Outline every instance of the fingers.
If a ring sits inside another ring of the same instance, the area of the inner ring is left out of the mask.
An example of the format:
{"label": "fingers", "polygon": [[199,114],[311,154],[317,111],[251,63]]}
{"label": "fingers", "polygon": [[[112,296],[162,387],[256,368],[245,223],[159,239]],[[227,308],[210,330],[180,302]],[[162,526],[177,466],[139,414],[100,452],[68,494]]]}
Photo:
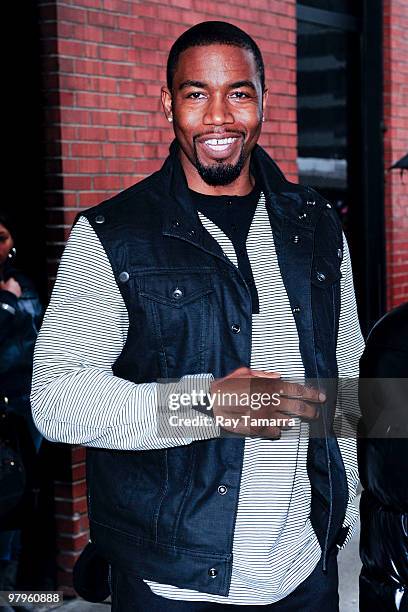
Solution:
{"label": "fingers", "polygon": [[270,372],[254,370],[250,370],[250,374],[252,377],[267,378],[280,379],[281,377],[280,373],[274,372]]}
{"label": "fingers", "polygon": [[321,391],[312,387],[296,383],[284,381],[279,391],[280,396],[292,399],[300,399],[304,401],[320,403],[324,402],[326,398],[325,394]]}
{"label": "fingers", "polygon": [[317,418],[318,414],[318,404],[311,404],[299,400],[285,399],[282,398],[281,403],[277,412],[278,413],[282,413],[285,418],[289,416],[295,416],[307,419],[313,419]]}

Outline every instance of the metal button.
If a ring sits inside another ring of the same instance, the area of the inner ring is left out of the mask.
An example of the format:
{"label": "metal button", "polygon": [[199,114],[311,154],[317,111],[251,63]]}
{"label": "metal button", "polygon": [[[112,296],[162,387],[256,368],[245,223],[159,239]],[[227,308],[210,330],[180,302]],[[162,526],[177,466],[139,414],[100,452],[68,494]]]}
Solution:
{"label": "metal button", "polygon": [[296,234],[293,238],[293,243],[296,244],[299,242],[299,236],[297,235]]}
{"label": "metal button", "polygon": [[234,324],[231,325],[231,329],[233,333],[237,334],[239,333],[241,329],[239,324],[234,323]]}
{"label": "metal button", "polygon": [[301,220],[306,218],[307,217],[307,213],[303,213],[299,215],[299,219]]}
{"label": "metal button", "polygon": [[105,221],[105,217],[102,215],[97,215],[95,218],[95,222],[99,224],[103,224]]}
{"label": "metal button", "polygon": [[326,278],[325,274],[321,272],[317,272],[316,275],[317,279],[322,282],[322,281],[326,280]]}
{"label": "metal button", "polygon": [[210,568],[208,571],[208,575],[213,578],[215,578],[218,574],[218,570],[214,568]]}
{"label": "metal button", "polygon": [[177,288],[173,291],[173,293],[172,294],[175,299],[181,299],[179,298],[183,297],[183,291],[181,289]]}
{"label": "metal button", "polygon": [[227,493],[228,489],[225,485],[220,485],[217,490],[220,495],[225,495]]}
{"label": "metal button", "polygon": [[297,307],[293,307],[292,310],[293,313],[299,313],[301,309],[300,308],[299,306],[295,306]]}
{"label": "metal button", "polygon": [[332,208],[332,207],[328,202],[326,205],[327,208]]}
{"label": "metal button", "polygon": [[231,202],[233,201],[230,200],[226,201],[227,206],[228,205],[231,205],[233,203]]}
{"label": "metal button", "polygon": [[338,258],[341,259],[342,257],[342,249],[339,248],[337,252]]}
{"label": "metal button", "polygon": [[124,271],[119,274],[119,281],[123,283],[124,283],[128,281],[130,277],[128,272],[126,271]]}
{"label": "metal button", "polygon": [[308,204],[306,205],[313,206],[315,205],[315,201],[310,200],[310,201],[305,202]]}

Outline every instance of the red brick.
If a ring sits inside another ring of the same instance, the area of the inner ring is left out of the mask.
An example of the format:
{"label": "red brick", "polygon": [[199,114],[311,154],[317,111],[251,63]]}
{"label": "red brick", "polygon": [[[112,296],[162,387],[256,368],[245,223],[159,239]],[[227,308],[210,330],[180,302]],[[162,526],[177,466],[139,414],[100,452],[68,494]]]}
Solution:
{"label": "red brick", "polygon": [[122,181],[121,177],[115,176],[103,176],[99,177],[94,177],[93,182],[93,187],[98,190],[116,190],[114,189],[120,190],[122,187]]}

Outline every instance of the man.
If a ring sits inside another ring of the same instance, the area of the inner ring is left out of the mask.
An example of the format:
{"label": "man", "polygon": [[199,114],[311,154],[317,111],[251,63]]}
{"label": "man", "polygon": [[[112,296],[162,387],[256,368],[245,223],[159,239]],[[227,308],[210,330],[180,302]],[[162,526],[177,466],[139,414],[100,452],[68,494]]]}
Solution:
{"label": "man", "polygon": [[[224,22],[206,22],[189,29],[173,44],[167,63],[167,87],[161,88],[165,116],[173,125],[176,138],[161,171],[78,217],[68,242],[36,350],[32,398],[35,423],[48,439],[87,446],[88,504],[92,539],[111,564],[112,610],[218,610],[233,605],[289,610],[338,610],[336,552],[350,536],[355,513],[352,504],[357,482],[355,447],[352,440],[337,440],[331,433],[335,399],[324,379],[356,375],[363,343],[357,319],[349,255],[335,214],[328,203],[312,190],[288,182],[265,151],[257,146],[267,98],[262,57],[254,41],[240,29]],[[184,390],[208,392],[207,402],[191,402],[186,414],[211,414],[210,423],[195,427],[172,427],[165,410],[169,399],[180,397]],[[221,394],[233,391],[279,398],[258,412],[276,418],[252,423],[253,409],[223,402]],[[315,386],[292,382],[304,378],[317,380]]]}

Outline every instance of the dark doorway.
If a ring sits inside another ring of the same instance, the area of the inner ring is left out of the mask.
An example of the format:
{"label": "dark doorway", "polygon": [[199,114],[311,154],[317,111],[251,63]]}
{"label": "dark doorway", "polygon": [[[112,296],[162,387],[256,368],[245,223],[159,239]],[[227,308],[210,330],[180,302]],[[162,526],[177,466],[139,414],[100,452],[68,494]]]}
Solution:
{"label": "dark doorway", "polygon": [[381,29],[382,17],[381,2],[370,2],[369,12],[364,2],[351,2],[347,0],[302,0],[298,5],[298,159],[299,181],[314,187],[333,203],[340,217],[351,251],[360,318],[363,331],[367,332],[385,310],[385,253],[382,140],[382,92]]}
{"label": "dark doorway", "polygon": [[12,219],[16,232],[17,255],[14,264],[34,281],[42,301],[46,303],[47,295],[45,207],[43,198],[45,167],[43,143],[44,119],[41,86],[41,43],[38,2],[30,2],[24,3],[23,11],[20,3],[9,3],[8,9],[11,13],[9,22],[18,25],[12,38],[9,58],[6,64],[8,100],[7,111],[5,154],[7,169],[5,180],[11,187],[1,206]]}

